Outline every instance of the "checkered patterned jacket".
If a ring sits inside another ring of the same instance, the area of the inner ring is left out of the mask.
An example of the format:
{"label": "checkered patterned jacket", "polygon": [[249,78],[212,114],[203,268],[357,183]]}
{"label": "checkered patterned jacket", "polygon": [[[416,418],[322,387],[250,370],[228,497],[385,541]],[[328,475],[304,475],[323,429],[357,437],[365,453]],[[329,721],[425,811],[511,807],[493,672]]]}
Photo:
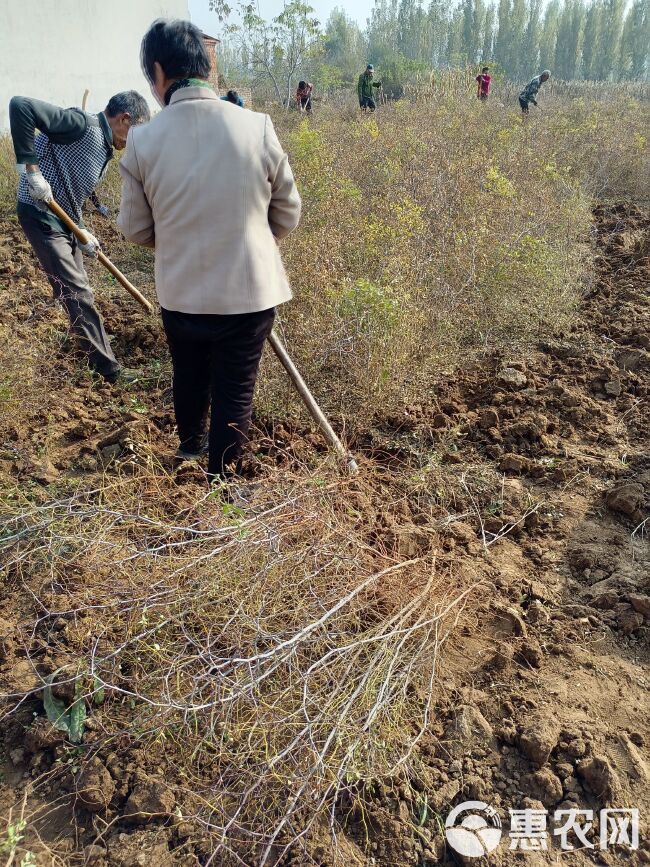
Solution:
{"label": "checkered patterned jacket", "polygon": [[[105,116],[88,114],[77,108],[63,109],[39,101],[16,97],[10,102],[10,117],[15,150],[18,162],[38,163],[42,173],[51,186],[54,198],[75,222],[80,222],[82,206],[104,174],[113,153],[112,134]],[[38,207],[30,195],[26,177],[23,173],[20,179],[18,190],[18,203]],[[43,130],[34,138],[35,127]]]}
{"label": "checkered patterned jacket", "polygon": [[536,106],[536,97],[542,84],[541,75],[538,75],[531,80],[521,92],[519,98],[526,102],[533,102]]}

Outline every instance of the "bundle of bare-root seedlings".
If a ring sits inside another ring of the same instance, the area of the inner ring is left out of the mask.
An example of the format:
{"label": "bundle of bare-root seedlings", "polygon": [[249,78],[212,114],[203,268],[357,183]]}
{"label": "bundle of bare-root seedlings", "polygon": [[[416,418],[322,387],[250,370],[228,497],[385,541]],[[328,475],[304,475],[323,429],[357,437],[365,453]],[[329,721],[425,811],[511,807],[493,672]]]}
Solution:
{"label": "bundle of bare-root seedlings", "polygon": [[[415,744],[430,722],[442,647],[460,617],[469,591],[453,587],[448,576],[437,576],[433,558],[404,560],[365,545],[371,531],[363,513],[364,480],[344,480],[324,474],[266,479],[248,502],[190,484],[180,486],[164,476],[118,479],[37,507],[13,508],[0,537],[6,575],[34,600],[34,620],[22,637],[39,680],[29,698],[69,742],[79,741],[80,758],[70,785],[79,806],[90,803],[80,788],[84,763],[129,745],[165,757],[165,780],[175,796],[175,810],[162,820],[190,822],[210,845],[209,864],[273,864],[327,823],[335,840],[340,800],[362,789],[364,781],[385,778],[410,765]],[[103,817],[119,821],[123,805],[114,798],[104,806]],[[17,692],[8,710],[26,699]]]}

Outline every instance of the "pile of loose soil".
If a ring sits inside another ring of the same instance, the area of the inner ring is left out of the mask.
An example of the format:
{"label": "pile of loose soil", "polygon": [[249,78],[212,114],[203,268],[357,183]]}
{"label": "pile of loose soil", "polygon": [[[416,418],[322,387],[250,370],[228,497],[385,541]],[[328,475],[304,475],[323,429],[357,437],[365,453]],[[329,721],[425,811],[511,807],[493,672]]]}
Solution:
{"label": "pile of loose soil", "polygon": [[[353,442],[362,464],[361,479],[345,488],[367,542],[399,558],[435,556],[436,569],[474,587],[470,620],[449,640],[435,717],[417,746],[417,758],[391,779],[367,784],[337,804],[338,844],[334,848],[327,827],[311,834],[281,860],[288,867],[403,867],[468,862],[448,847],[441,826],[451,807],[465,800],[483,800],[498,810],[508,831],[509,809],[563,810],[637,806],[642,818],[640,850],[620,849],[574,851],[571,863],[650,863],[643,819],[650,812],[647,693],[648,636],[650,629],[650,558],[644,530],[650,507],[650,300],[650,214],[628,205],[600,207],[594,213],[595,275],[571,331],[542,342],[524,358],[493,355],[446,381],[399,417],[380,417]],[[55,358],[39,358],[36,335],[66,327],[16,228],[10,224],[0,255],[0,327],[16,346],[24,345],[42,374],[26,385],[42,398],[15,405],[6,417],[0,464],[2,487],[19,486],[38,504],[61,479],[91,480],[102,474],[172,471],[173,421],[166,365],[151,359],[163,344],[160,329],[112,289],[100,303],[119,352],[146,365],[146,381],[118,389],[86,379],[63,344]],[[2,722],[0,816],[24,801],[31,818],[28,841],[39,862],[104,866],[209,864],[210,843],[184,815],[186,790],[174,771],[179,765],[164,747],[143,751],[128,733],[110,750],[72,750],[44,719],[42,703],[32,698]],[[30,656],[36,600],[6,580],[0,622],[0,689],[17,694],[35,681]],[[265,464],[298,466],[326,448],[320,436],[295,423],[258,420],[255,471],[263,478]],[[557,863],[557,840],[549,838],[549,851],[524,854],[525,864]],[[522,861],[505,839],[488,862],[505,866]],[[71,765],[67,777],[59,772],[63,761]]]}

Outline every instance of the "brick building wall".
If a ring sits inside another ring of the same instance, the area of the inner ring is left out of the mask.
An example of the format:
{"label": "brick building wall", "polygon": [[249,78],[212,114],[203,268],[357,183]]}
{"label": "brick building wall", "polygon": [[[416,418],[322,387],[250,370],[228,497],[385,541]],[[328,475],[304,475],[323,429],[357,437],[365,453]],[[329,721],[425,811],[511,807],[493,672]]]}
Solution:
{"label": "brick building wall", "polygon": [[252,93],[249,87],[240,88],[236,84],[230,83],[225,87],[220,86],[218,67],[218,47],[220,40],[203,33],[203,38],[210,62],[210,73],[208,79],[214,90],[221,96],[225,96],[228,89],[235,89],[244,100],[246,108],[252,108]]}
{"label": "brick building wall", "polygon": [[218,69],[217,47],[220,41],[219,40],[204,33],[203,38],[204,43],[210,62],[210,71],[208,80],[216,92],[219,90]]}

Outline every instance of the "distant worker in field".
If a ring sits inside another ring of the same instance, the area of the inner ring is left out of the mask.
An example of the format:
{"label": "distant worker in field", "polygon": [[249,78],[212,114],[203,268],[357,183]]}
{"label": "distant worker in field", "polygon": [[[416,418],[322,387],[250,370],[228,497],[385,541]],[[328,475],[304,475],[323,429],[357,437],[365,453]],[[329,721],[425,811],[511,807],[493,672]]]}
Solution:
{"label": "distant worker in field", "polygon": [[245,101],[236,91],[231,89],[232,90],[228,90],[227,94],[220,99],[223,101],[227,101],[242,108],[245,107]]}
{"label": "distant worker in field", "polygon": [[82,207],[104,174],[115,149],[125,149],[129,128],[149,120],[150,112],[145,99],[134,90],[112,96],[103,112],[95,115],[78,108],[63,108],[39,100],[22,97],[12,97],[9,106],[10,129],[20,176],[17,198],[18,219],[54,291],[54,295],[65,307],[73,333],[87,356],[89,367],[108,381],[118,380],[121,368],[113,353],[100,315],[95,306],[93,294],[83,262],[83,255],[95,257],[100,247],[96,238],[86,230],[89,243],[81,245],[46,206],[53,198],[75,222],[81,223]]}
{"label": "distant worker in field", "polygon": [[296,93],[296,101],[298,109],[302,112],[312,113],[312,106],[313,84],[302,80],[300,80],[298,86]]}
{"label": "distant worker in field", "polygon": [[381,81],[374,81],[374,65],[368,64],[364,73],[359,76],[358,83],[358,95],[360,107],[364,110],[368,109],[372,112],[376,110],[375,90],[381,87]]}
{"label": "distant worker in field", "polygon": [[480,74],[476,76],[477,88],[477,98],[482,101],[488,101],[491,83],[491,77],[489,74],[489,67],[484,66]]}
{"label": "distant worker in field", "polygon": [[534,77],[526,86],[519,95],[519,103],[524,115],[528,115],[529,111],[529,103],[533,103],[536,107],[538,105],[536,98],[541,85],[549,79],[551,74],[549,70],[545,70],[539,75]]}

